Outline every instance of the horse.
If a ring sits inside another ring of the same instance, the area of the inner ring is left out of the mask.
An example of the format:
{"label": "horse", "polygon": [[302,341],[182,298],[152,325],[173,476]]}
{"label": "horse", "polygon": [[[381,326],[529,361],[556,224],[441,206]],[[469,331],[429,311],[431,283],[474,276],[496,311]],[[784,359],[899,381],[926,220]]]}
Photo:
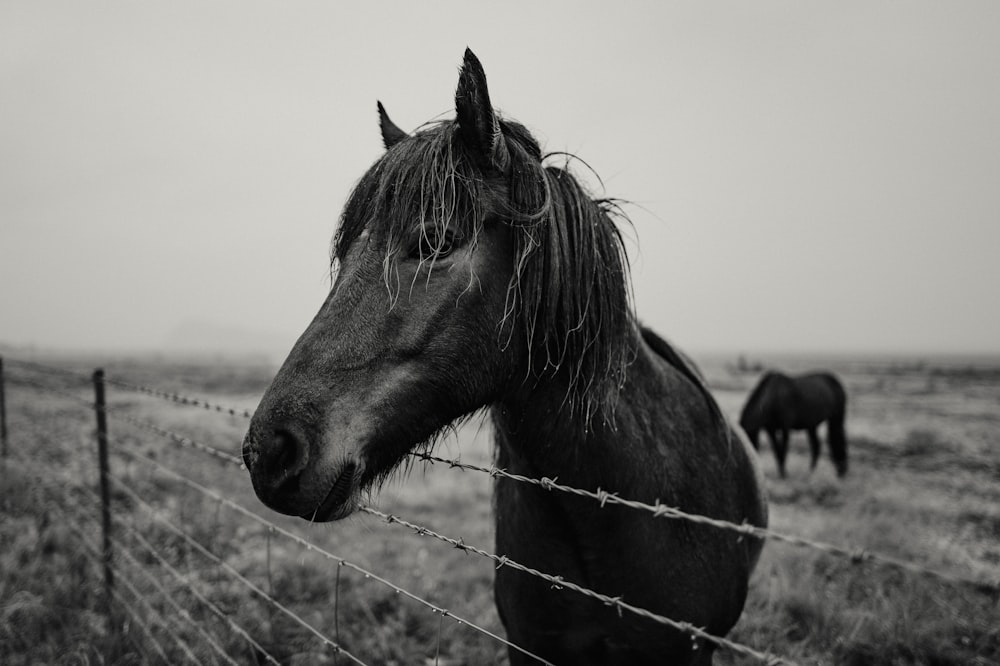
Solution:
{"label": "horse", "polygon": [[[562,156],[554,165],[525,126],[494,111],[481,61],[466,49],[455,95],[455,118],[426,123],[410,133],[400,129],[377,103],[384,152],[358,181],[347,200],[331,246],[332,288],[316,316],[298,339],[258,405],[244,440],[243,457],[258,499],[276,511],[316,522],[346,518],[415,452],[426,451],[454,422],[486,410],[493,425],[496,466],[509,472],[652,503],[657,501],[714,518],[766,527],[768,515],[755,455],[727,422],[693,366],[665,340],[640,324],[633,310],[618,200],[591,197]],[[647,512],[500,477],[493,484],[496,555],[722,636],[739,619],[763,541],[699,524],[658,518]],[[496,568],[493,595],[509,641],[543,659],[560,664],[709,664],[715,645],[639,615],[634,616],[511,567]],[[530,657],[510,648],[510,664],[535,663]]]}
{"label": "horse", "polygon": [[811,454],[810,471],[815,470],[821,447],[817,429],[825,421],[827,425],[827,437],[830,455],[839,477],[843,477],[848,471],[847,439],[845,429],[846,407],[847,399],[845,390],[836,376],[828,372],[819,372],[790,377],[779,372],[771,371],[764,374],[749,396],[738,421],[755,449],[759,451],[759,433],[763,428],[768,434],[780,477],[786,478],[785,461],[788,449],[789,432],[793,430],[807,430]]}

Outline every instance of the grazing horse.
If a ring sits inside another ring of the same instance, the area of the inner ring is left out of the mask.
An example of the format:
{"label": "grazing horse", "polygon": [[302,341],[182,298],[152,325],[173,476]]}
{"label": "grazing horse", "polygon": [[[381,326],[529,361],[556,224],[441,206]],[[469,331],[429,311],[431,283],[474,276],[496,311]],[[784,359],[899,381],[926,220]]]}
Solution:
{"label": "grazing horse", "polygon": [[[274,510],[316,522],[343,519],[412,452],[433,445],[436,436],[457,420],[485,407],[494,425],[497,466],[511,472],[652,503],[659,502],[727,521],[766,526],[767,514],[755,453],[731,429],[693,367],[665,341],[638,324],[631,306],[627,259],[615,218],[621,213],[613,200],[592,199],[564,165],[545,165],[539,145],[525,127],[494,112],[481,62],[467,49],[455,96],[456,119],[427,124],[411,135],[397,127],[378,104],[385,152],[363,176],[349,196],[332,247],[337,277],[323,306],[291,351],[258,406],[245,439],[243,455],[258,497]],[[762,541],[700,524],[660,518],[641,511],[499,477],[495,484],[496,551],[500,556],[722,636],[739,618]],[[511,642],[557,664],[708,664],[715,646],[654,621],[627,613],[506,565],[495,573],[495,601]],[[511,648],[511,664],[529,663],[530,658]]]}
{"label": "grazing horse", "polygon": [[844,424],[846,415],[846,393],[840,381],[832,373],[822,372],[790,377],[778,372],[766,372],[749,396],[740,416],[740,423],[755,448],[759,450],[759,433],[762,429],[767,432],[780,476],[786,477],[785,464],[790,430],[807,430],[811,453],[810,471],[815,470],[821,446],[817,429],[823,422],[827,422],[827,437],[830,455],[839,476],[844,476],[848,468],[847,442]]}

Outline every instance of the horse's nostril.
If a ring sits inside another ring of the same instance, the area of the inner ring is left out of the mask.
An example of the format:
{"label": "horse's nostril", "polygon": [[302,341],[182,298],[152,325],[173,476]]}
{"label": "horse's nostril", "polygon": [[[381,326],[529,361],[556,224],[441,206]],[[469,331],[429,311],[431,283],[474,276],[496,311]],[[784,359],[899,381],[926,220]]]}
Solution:
{"label": "horse's nostril", "polygon": [[271,446],[275,456],[273,461],[276,469],[284,469],[290,466],[294,461],[297,456],[298,448],[295,443],[295,439],[286,433],[279,432],[274,435]]}
{"label": "horse's nostril", "polygon": [[308,461],[308,447],[306,443],[285,430],[277,430],[269,444],[263,457],[263,463],[266,467],[271,478],[270,486],[275,489],[295,481],[305,468]]}

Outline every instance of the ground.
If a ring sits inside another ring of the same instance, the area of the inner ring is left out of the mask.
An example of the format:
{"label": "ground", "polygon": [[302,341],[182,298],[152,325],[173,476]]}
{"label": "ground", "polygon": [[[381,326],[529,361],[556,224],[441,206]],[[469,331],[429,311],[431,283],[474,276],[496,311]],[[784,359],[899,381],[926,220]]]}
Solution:
{"label": "ground", "polygon": [[[190,446],[196,442],[235,456],[248,421],[241,412],[253,407],[275,370],[269,364],[151,359],[41,359],[76,374],[53,374],[7,359],[5,366],[9,440],[0,493],[0,662],[7,664],[180,662],[235,663],[350,663],[312,629],[368,664],[505,664],[507,648],[484,631],[504,636],[491,599],[495,562],[364,513],[337,524],[314,525],[272,514],[254,498],[245,470]],[[788,370],[831,369],[843,379],[849,395],[850,473],[838,480],[826,454],[810,475],[805,434],[793,436],[786,480],[778,480],[769,449],[761,451],[774,531],[856,552],[891,558],[945,577],[826,552],[823,548],[769,541],[753,578],[745,612],[729,639],[801,664],[1000,664],[1000,613],[997,594],[960,581],[1000,582],[1000,366],[979,360],[787,358],[760,359],[762,366]],[[379,509],[488,551],[492,550],[491,479],[486,473],[415,461],[408,475],[391,482],[371,501]],[[108,385],[115,597],[108,616],[99,553],[101,538],[95,427],[89,371],[98,364],[131,387]],[[699,359],[723,411],[735,418],[759,373],[722,358]],[[476,417],[438,445],[436,455],[474,465],[490,466],[490,427]],[[131,390],[139,385],[210,401],[210,409]],[[752,658],[719,650],[716,664],[756,663]],[[233,508],[230,502],[262,516],[264,524]],[[214,407],[237,407],[235,416]]]}

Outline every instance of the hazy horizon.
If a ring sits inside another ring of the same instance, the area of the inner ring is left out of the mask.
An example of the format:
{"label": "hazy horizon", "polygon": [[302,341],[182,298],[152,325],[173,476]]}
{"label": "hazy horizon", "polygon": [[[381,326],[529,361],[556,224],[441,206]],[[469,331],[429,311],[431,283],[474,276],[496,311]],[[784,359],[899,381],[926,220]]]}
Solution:
{"label": "hazy horizon", "polygon": [[483,61],[495,107],[528,127],[548,150],[576,153],[599,173],[606,190],[582,166],[574,171],[600,193],[633,201],[628,242],[638,318],[692,353],[804,353],[991,356],[1000,354],[1000,260],[1000,5],[990,2],[711,3],[634,3],[615,10],[589,2],[496,8],[447,1],[433,6],[243,2],[139,4],[113,0],[87,6],[60,0],[0,4],[0,344],[58,350],[213,351],[218,345],[282,355],[311,320],[329,289],[328,247],[349,188],[382,152],[374,101],[382,100],[395,122],[408,131],[441,114],[450,118],[461,55],[469,45]]}

